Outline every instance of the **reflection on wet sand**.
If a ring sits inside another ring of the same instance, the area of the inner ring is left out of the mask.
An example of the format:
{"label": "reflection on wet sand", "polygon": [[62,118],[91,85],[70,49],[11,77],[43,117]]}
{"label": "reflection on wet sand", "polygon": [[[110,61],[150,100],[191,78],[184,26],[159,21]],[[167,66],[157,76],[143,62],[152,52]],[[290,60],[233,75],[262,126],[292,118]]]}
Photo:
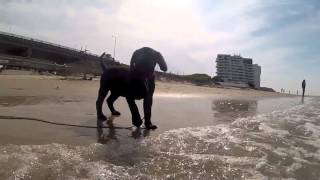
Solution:
{"label": "reflection on wet sand", "polygon": [[139,128],[136,128],[132,131],[131,136],[132,138],[137,139],[141,138],[142,137],[146,137],[150,135],[150,130],[143,129]]}
{"label": "reflection on wet sand", "polygon": [[212,103],[212,108],[211,106],[214,116],[214,117],[217,121],[224,122],[231,122],[235,120],[236,118],[240,118],[250,116],[252,116],[256,114],[257,106],[257,101],[255,100],[235,100],[226,99],[222,100],[213,100]]}
{"label": "reflection on wet sand", "polygon": [[112,116],[110,116],[106,122],[109,128],[106,131],[105,129],[106,133],[104,133],[103,127],[103,121],[97,121],[97,141],[102,144],[106,144],[111,140],[118,140],[116,134],[116,129],[112,127],[114,127],[113,123],[114,117]]}
{"label": "reflection on wet sand", "polygon": [[[97,142],[102,144],[106,144],[110,141],[112,140],[119,141],[119,137],[117,134],[117,129],[114,125],[113,122],[115,118],[115,116],[110,116],[107,121],[97,121]],[[132,127],[131,134],[132,135],[127,137],[131,137],[135,139],[138,139],[142,137],[146,137],[150,135],[150,130],[146,130],[146,129]],[[104,122],[108,128],[106,129],[104,125]]]}

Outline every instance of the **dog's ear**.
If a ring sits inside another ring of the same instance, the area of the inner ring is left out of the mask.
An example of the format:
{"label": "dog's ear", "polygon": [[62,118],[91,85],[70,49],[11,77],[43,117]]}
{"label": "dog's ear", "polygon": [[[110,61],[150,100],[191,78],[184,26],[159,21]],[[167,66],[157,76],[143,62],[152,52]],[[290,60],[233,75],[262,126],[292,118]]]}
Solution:
{"label": "dog's ear", "polygon": [[163,57],[160,52],[157,52],[157,58],[156,56],[157,61],[156,61],[159,65],[160,69],[165,72],[166,70],[167,72],[167,65]]}

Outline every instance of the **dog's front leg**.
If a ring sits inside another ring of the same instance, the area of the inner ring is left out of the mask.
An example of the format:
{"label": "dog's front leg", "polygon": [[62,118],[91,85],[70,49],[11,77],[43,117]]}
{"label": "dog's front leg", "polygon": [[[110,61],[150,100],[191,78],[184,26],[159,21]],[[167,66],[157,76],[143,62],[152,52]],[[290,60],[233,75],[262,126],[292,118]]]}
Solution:
{"label": "dog's front leg", "polygon": [[151,121],[152,106],[153,100],[153,95],[155,88],[155,81],[154,77],[151,79],[149,79],[147,85],[149,90],[146,96],[143,101],[144,112],[145,122],[145,127],[148,129],[156,129],[157,127],[158,126],[153,125]]}
{"label": "dog's front leg", "polygon": [[143,103],[144,111],[145,123],[145,127],[148,129],[156,129],[156,127],[151,127],[153,126],[151,120],[152,103],[153,99],[152,100],[152,95],[148,95],[148,96],[144,98]]}
{"label": "dog's front leg", "polygon": [[137,127],[140,127],[142,123],[142,122],[139,112],[138,108],[135,102],[134,98],[129,98],[127,97],[126,99],[128,103],[132,116],[132,124]]}

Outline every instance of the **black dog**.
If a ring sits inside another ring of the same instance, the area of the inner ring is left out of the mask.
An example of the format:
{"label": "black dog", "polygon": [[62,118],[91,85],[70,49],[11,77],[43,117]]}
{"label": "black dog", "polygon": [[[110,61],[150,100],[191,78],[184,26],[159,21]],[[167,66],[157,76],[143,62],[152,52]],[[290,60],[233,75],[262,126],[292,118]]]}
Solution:
{"label": "black dog", "polygon": [[99,90],[98,97],[96,103],[97,116],[98,120],[107,120],[106,116],[103,114],[102,110],[103,102],[109,91],[111,91],[111,95],[107,99],[107,103],[112,115],[121,115],[116,109],[115,111],[113,104],[119,96],[126,97],[132,116],[132,122],[135,127],[140,127],[142,123],[138,108],[135,102],[136,99],[144,99],[143,103],[145,119],[145,127],[148,129],[155,129],[158,127],[151,123],[151,111],[153,96],[155,85],[154,69],[157,63],[158,63],[162,71],[167,71],[167,66],[165,61],[161,54],[151,48],[147,47],[142,48],[137,50],[133,53],[130,64],[130,68],[120,67],[114,67],[106,68],[103,64],[102,66],[104,71],[101,77]]}

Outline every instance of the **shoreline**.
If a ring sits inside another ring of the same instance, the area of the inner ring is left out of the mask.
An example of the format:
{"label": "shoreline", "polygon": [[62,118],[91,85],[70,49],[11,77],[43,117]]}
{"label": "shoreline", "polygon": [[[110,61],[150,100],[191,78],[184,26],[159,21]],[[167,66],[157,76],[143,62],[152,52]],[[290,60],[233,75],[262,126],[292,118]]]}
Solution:
{"label": "shoreline", "polygon": [[[44,91],[40,89],[33,85],[39,83],[42,88],[49,90],[48,94],[52,89],[57,90],[64,90],[61,88],[67,88],[69,91],[73,85],[75,86],[83,84],[84,85],[90,85],[89,94],[94,89],[98,90],[99,86],[99,78],[92,80],[83,80],[79,77],[78,79],[60,76],[34,75],[4,75],[0,74],[0,80],[2,85],[2,89],[0,93],[0,96],[14,95],[15,93],[8,92],[8,90],[17,90],[24,91],[25,89],[26,94],[30,94],[26,91],[30,90],[36,95],[38,94],[36,93],[43,94],[34,90]],[[189,83],[180,82],[172,81],[158,81],[157,79],[156,84],[155,94],[185,94],[190,95],[194,94],[209,95],[222,95],[233,96],[230,98],[257,98],[280,97],[298,97],[301,95],[290,94],[275,92],[271,92],[259,90],[249,89],[244,89],[232,87],[219,87],[199,86]],[[9,82],[12,80],[13,82]]]}

